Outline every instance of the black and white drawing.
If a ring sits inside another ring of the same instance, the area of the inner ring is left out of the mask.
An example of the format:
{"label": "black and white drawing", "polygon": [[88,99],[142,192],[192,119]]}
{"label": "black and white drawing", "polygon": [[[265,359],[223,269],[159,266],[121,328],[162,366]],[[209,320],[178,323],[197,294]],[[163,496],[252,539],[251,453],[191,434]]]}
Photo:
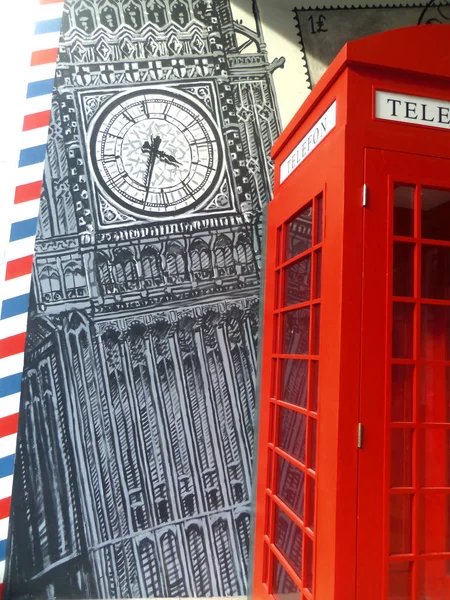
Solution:
{"label": "black and white drawing", "polygon": [[269,151],[281,128],[271,75],[281,62],[268,63],[257,6],[254,2],[255,29],[234,22],[228,0],[66,0],[60,46],[33,277],[15,471],[5,598],[119,598],[245,595],[249,540],[253,421],[261,240],[261,208],[270,198],[273,174]]}
{"label": "black and white drawing", "polygon": [[393,29],[425,23],[437,23],[446,22],[450,17],[450,5],[448,0],[414,1],[407,5],[393,0],[392,2],[369,6],[343,6],[311,8],[295,8],[294,12],[299,34],[301,48],[307,70],[309,87],[313,88],[337,54],[346,43],[355,39]]}

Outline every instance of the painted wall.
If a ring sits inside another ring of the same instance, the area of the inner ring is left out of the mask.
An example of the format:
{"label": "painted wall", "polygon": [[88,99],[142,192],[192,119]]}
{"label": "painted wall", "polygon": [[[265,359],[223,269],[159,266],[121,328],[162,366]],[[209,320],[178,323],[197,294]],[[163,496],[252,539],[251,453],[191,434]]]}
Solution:
{"label": "painted wall", "polygon": [[263,206],[270,200],[273,173],[269,155],[272,143],[346,39],[396,26],[449,19],[448,8],[416,4],[406,8],[294,9],[290,0],[232,3],[228,0],[65,0],[33,269],[15,468],[5,598],[117,598],[244,595],[247,588],[260,269]]}

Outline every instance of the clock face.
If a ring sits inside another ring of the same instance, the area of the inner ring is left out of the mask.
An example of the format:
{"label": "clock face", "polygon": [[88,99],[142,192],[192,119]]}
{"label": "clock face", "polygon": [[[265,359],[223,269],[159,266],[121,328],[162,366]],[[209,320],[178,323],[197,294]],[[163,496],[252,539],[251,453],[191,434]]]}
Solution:
{"label": "clock face", "polygon": [[223,153],[218,131],[216,126],[201,104],[183,92],[158,88],[158,90],[141,90],[122,95],[104,107],[94,123],[90,138],[90,148],[92,163],[97,182],[113,201],[128,212],[137,216],[160,217],[184,212],[203,202],[215,191],[223,170]]}

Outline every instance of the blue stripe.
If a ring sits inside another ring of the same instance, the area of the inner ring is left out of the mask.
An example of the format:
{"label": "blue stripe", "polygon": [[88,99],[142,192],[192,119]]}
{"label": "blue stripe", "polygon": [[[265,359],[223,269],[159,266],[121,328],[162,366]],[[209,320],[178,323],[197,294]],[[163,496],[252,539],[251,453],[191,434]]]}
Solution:
{"label": "blue stripe", "polygon": [[[14,471],[14,458],[15,454],[0,458],[0,478],[1,478],[12,475]],[[0,555],[0,560],[4,560],[1,557]]]}
{"label": "blue stripe", "polygon": [[9,541],[5,539],[0,541],[0,561],[4,561],[6,559],[7,541]]}
{"label": "blue stripe", "polygon": [[29,83],[27,90],[26,98],[32,98],[44,95],[53,93],[54,79],[48,79]]}
{"label": "blue stripe", "polygon": [[3,398],[13,394],[19,393],[21,389],[22,373],[11,375],[6,377],[0,378],[0,398]]}
{"label": "blue stripe", "polygon": [[28,312],[29,298],[29,293],[5,300],[4,299],[2,305],[2,309],[0,318],[5,319],[22,314]]}
{"label": "blue stripe", "polygon": [[55,18],[53,19],[39,21],[36,23],[35,32],[36,35],[42,34],[59,32],[61,28],[61,24],[62,20],[61,18]]}
{"label": "blue stripe", "polygon": [[12,224],[10,238],[10,242],[12,242],[34,236],[37,230],[37,221],[38,221],[37,217],[17,222]]}
{"label": "blue stripe", "polygon": [[19,167],[24,167],[40,163],[45,161],[46,151],[46,144],[25,149],[20,152]]}

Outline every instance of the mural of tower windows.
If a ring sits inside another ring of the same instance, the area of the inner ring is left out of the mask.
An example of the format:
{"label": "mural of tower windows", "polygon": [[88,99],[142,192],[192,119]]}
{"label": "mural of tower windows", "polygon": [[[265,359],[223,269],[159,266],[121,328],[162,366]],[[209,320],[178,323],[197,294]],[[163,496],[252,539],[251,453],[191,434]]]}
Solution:
{"label": "mural of tower windows", "polygon": [[255,32],[233,21],[229,0],[66,0],[39,223],[23,384],[4,598],[118,598],[245,595],[249,547],[251,467],[258,321],[261,209],[269,198],[273,174],[268,152],[280,129],[272,82],[273,65],[268,63],[255,3]]}

